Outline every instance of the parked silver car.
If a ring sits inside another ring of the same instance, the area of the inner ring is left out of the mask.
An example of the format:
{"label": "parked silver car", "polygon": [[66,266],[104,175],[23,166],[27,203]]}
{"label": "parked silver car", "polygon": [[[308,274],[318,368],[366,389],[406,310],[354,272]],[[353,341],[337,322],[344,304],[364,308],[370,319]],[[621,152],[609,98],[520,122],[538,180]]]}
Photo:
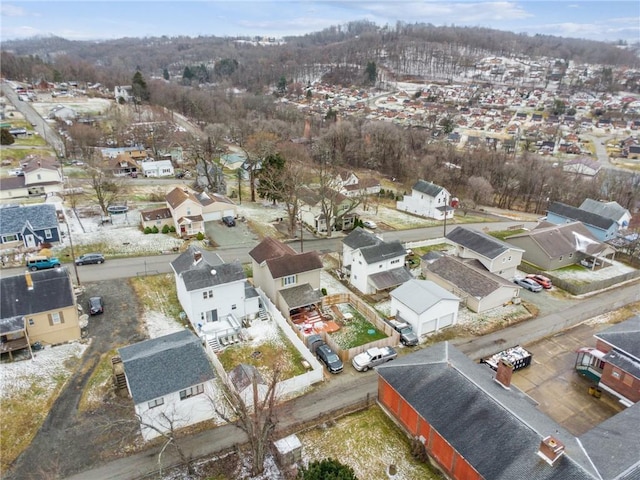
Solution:
{"label": "parked silver car", "polygon": [[538,293],[543,290],[543,287],[535,281],[529,278],[515,278],[513,282],[530,291]]}

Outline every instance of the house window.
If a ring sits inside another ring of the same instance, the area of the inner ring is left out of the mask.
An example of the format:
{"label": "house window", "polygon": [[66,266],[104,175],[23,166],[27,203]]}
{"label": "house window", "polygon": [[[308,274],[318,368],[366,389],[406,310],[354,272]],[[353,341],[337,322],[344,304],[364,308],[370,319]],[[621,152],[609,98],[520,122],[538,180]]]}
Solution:
{"label": "house window", "polygon": [[504,263],[506,262],[506,258],[503,257],[502,260],[503,264]]}
{"label": "house window", "polygon": [[203,294],[203,299],[212,298],[213,298],[213,291],[211,290],[207,291],[204,291]]}
{"label": "house window", "polygon": [[621,377],[620,371],[616,370],[613,370],[612,373],[612,377],[616,379],[620,379]]}
{"label": "house window", "polygon": [[237,305],[236,304],[232,304],[231,308],[232,310],[236,310],[237,309]]}
{"label": "house window", "polygon": [[570,253],[569,256],[569,258],[572,258],[573,257],[573,253]]}
{"label": "house window", "polygon": [[508,259],[509,263],[512,259],[512,256],[509,256]]}
{"label": "house window", "polygon": [[61,322],[61,317],[59,312],[55,312],[55,313],[50,314],[51,322],[53,325],[62,323]]}
{"label": "house window", "polygon": [[200,384],[181,391],[179,393],[181,401],[196,395],[201,394],[204,392],[204,385]]}
{"label": "house window", "polygon": [[50,229],[46,229],[44,232],[45,234],[45,238],[47,239],[51,239],[52,237],[52,233]]}
{"label": "house window", "polygon": [[28,320],[29,326],[34,326],[35,324],[35,322],[33,318],[29,318]]}
{"label": "house window", "polygon": [[151,409],[160,406],[164,404],[164,399],[161,397],[148,402],[148,408]]}
{"label": "house window", "polygon": [[392,264],[396,264],[400,263],[400,259],[394,259],[396,260],[391,260],[390,264],[391,263]]}
{"label": "house window", "polygon": [[562,261],[563,260],[563,256],[560,256],[559,259],[559,261]]}
{"label": "house window", "polygon": [[632,375],[626,374],[625,374],[623,379],[623,383],[626,385],[630,387],[633,385],[633,381],[634,377]]}
{"label": "house window", "polygon": [[289,276],[283,277],[282,282],[283,286],[292,285],[296,283],[296,277],[295,275],[291,275]]}
{"label": "house window", "polygon": [[200,317],[201,317],[201,321],[204,321],[205,319],[205,313],[203,312],[201,312]]}
{"label": "house window", "polygon": [[41,180],[41,174],[37,174],[37,179],[40,180]]}
{"label": "house window", "polygon": [[18,241],[18,235],[16,234],[11,234],[13,235],[8,235],[2,236],[2,242],[4,243],[9,242]]}

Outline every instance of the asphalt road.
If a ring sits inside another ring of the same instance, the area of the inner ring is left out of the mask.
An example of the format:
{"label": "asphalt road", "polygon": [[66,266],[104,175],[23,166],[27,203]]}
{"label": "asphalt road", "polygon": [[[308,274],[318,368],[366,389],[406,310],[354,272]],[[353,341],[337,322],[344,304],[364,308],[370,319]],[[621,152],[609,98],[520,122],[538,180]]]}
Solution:
{"label": "asphalt road", "polygon": [[[177,258],[174,254],[137,257],[115,259],[109,259],[102,265],[85,265],[77,268],[80,283],[86,283],[121,278],[127,278],[151,274],[171,273],[170,262]],[[416,242],[422,240],[439,238],[443,236],[443,226],[407,230],[383,232],[383,238],[387,241],[398,240],[403,243]],[[317,251],[321,253],[334,252],[342,252],[342,240],[345,236],[337,236],[332,238],[320,239],[304,239],[302,247],[304,251]],[[250,263],[251,259],[248,254],[254,245],[245,245],[235,247],[222,247],[215,250],[225,262],[231,262],[237,259],[242,263]],[[507,221],[489,223],[464,224],[472,228],[482,229],[490,225],[492,230],[503,230],[515,225],[522,225],[524,222]],[[16,275],[23,272],[24,268],[19,268],[2,269],[2,275]],[[301,245],[298,241],[289,243],[295,250],[300,251]],[[530,228],[536,223],[527,222],[523,224]],[[75,278],[72,264],[66,264],[70,269]],[[449,225],[446,231],[451,231],[455,226]]]}

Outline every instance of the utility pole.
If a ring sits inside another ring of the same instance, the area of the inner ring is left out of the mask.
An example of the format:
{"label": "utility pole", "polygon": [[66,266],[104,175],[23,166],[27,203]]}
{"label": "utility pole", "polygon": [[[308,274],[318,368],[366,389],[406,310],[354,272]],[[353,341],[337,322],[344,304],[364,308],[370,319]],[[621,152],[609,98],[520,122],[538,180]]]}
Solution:
{"label": "utility pole", "polygon": [[443,225],[444,227],[444,231],[443,236],[446,237],[447,217],[448,211],[447,206],[448,208],[448,202],[446,194],[445,196],[444,215],[444,221]]}
{"label": "utility pole", "polygon": [[74,270],[77,284],[78,287],[81,284],[78,272],[77,265],[75,261],[76,257],[75,256],[74,248],[71,234],[68,219],[64,219],[67,227],[67,234],[69,239],[71,255]]}

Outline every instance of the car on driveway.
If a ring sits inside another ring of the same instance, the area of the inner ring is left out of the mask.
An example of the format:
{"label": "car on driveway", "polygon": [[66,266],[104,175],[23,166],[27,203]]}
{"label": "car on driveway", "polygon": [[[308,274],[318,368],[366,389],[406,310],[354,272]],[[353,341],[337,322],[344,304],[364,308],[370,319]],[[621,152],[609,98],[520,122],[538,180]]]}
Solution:
{"label": "car on driveway", "polygon": [[529,278],[514,278],[514,282],[523,288],[536,293],[540,292],[544,288],[540,284],[533,280]]}
{"label": "car on driveway", "polygon": [[321,362],[325,364],[329,372],[335,374],[339,373],[343,371],[343,363],[338,356],[327,344],[323,344],[318,346],[315,353],[318,358]]}
{"label": "car on driveway", "polygon": [[104,302],[101,296],[95,296],[89,298],[88,302],[90,315],[95,315],[104,313]]}
{"label": "car on driveway", "polygon": [[552,287],[552,282],[549,278],[539,274],[530,274],[525,277],[533,280],[539,284],[545,289],[551,289]]}
{"label": "car on driveway", "polygon": [[223,219],[222,220],[225,225],[229,227],[234,227],[236,224],[235,220],[233,216],[225,216],[221,218]]}
{"label": "car on driveway", "polygon": [[365,228],[368,228],[373,229],[377,228],[377,224],[374,221],[370,220],[364,220],[362,223]]}
{"label": "car on driveway", "polygon": [[89,253],[79,256],[75,261],[76,265],[96,264],[100,264],[104,263],[105,259],[102,253]]}

